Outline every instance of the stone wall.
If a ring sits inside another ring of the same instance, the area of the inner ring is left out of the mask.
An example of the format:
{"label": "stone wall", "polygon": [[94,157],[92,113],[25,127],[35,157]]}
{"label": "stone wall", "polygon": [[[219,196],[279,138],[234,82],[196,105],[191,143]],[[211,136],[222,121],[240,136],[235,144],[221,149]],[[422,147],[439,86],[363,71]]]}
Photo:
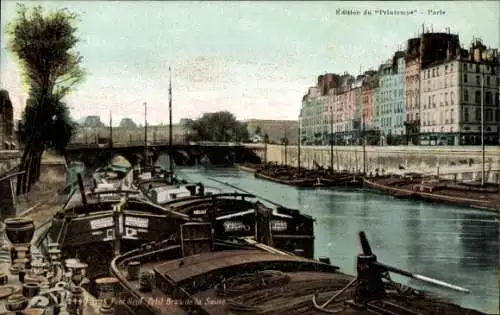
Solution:
{"label": "stone wall", "polygon": [[[480,179],[482,174],[482,152],[481,147],[473,146],[366,146],[366,171],[375,173],[376,169],[382,170],[386,173],[423,172],[421,173],[435,174],[439,172],[440,176],[449,177],[456,177],[463,180],[472,179]],[[363,146],[339,146],[333,148],[333,169],[363,170]],[[325,167],[330,167],[330,146],[301,146],[301,167],[314,168],[314,161]],[[500,146],[490,146],[485,148],[485,177],[488,181],[500,183]],[[284,163],[285,159],[285,147],[280,145],[267,145],[267,161],[271,162]],[[288,165],[297,165],[297,146],[288,145],[286,151],[286,159]],[[246,144],[245,146],[252,149],[264,160],[264,144]]]}

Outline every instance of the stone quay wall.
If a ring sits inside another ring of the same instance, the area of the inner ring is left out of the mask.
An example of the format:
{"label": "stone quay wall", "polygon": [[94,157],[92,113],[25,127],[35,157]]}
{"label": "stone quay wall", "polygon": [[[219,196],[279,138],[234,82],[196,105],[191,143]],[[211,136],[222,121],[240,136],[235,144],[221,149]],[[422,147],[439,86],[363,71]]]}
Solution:
{"label": "stone quay wall", "polygon": [[[480,180],[482,175],[482,148],[478,146],[365,146],[367,173],[375,173],[377,169],[382,173],[402,174],[408,172],[417,172],[432,175],[434,174],[444,178],[455,178],[459,180]],[[341,170],[363,170],[364,161],[363,146],[335,146],[333,150],[333,168]],[[307,168],[314,168],[314,161],[324,167],[330,167],[330,146],[301,146],[301,166]],[[285,163],[285,155],[287,164],[297,166],[298,150],[297,146],[291,145],[285,147],[281,145],[267,145],[267,162]],[[500,183],[500,146],[486,146],[485,151],[485,181]],[[264,144],[245,144],[245,146],[255,151],[263,161],[266,150]]]}

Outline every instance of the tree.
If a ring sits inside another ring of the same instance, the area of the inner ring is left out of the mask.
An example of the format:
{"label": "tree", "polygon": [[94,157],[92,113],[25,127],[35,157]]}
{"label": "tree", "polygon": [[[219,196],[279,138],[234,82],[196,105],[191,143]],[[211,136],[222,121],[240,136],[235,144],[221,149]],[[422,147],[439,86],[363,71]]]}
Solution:
{"label": "tree", "polygon": [[234,115],[227,111],[218,111],[220,112],[207,113],[203,114],[198,120],[188,120],[186,123],[186,127],[191,133],[187,136],[188,140],[199,141],[219,141],[223,142],[232,141],[248,141],[249,136],[246,124],[237,120]]}
{"label": "tree", "polygon": [[19,136],[25,145],[20,167],[25,173],[18,181],[17,194],[25,193],[38,178],[42,154],[46,148],[53,147],[63,152],[74,130],[74,124],[69,117],[67,106],[60,101],[84,78],[84,71],[80,66],[82,58],[78,53],[73,51],[78,40],[75,34],[76,30],[75,24],[77,16],[66,9],[58,10],[44,17],[41,5],[28,10],[25,5],[18,5],[17,16],[8,26],[7,31],[9,38],[8,48],[18,57],[24,74],[24,78],[29,87],[29,99],[25,108]]}

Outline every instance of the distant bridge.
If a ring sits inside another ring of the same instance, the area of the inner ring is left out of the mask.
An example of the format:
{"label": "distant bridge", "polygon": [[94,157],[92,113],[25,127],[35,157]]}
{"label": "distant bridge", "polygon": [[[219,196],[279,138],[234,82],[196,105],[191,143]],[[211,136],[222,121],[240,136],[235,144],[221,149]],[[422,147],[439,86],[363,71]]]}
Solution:
{"label": "distant bridge", "polygon": [[146,155],[148,162],[155,161],[162,155],[169,155],[171,152],[177,165],[194,165],[208,161],[214,165],[230,165],[245,162],[257,163],[261,162],[258,152],[261,148],[248,148],[244,144],[236,142],[214,142],[210,141],[192,142],[174,141],[171,148],[169,142],[162,139],[161,141],[148,141],[147,145],[142,141],[108,142],[110,141],[77,142],[73,141],[67,148],[67,160],[82,160],[87,166],[92,166],[103,163],[107,161],[116,155],[121,155],[127,158],[133,165],[142,161]]}

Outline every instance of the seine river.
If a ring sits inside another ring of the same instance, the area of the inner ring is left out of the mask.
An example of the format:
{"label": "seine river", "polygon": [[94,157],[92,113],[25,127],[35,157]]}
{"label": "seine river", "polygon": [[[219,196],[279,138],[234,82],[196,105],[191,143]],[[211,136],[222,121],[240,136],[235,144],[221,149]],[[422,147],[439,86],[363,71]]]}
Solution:
{"label": "seine river", "polygon": [[[412,272],[431,277],[470,289],[471,293],[467,294],[426,286],[425,289],[444,295],[452,299],[455,303],[489,313],[498,313],[499,305],[498,273],[499,259],[499,220],[496,214],[463,208],[397,199],[375,193],[358,190],[300,189],[257,179],[251,174],[235,169],[222,168],[210,169],[182,168],[177,170],[178,176],[191,181],[202,181],[208,186],[234,191],[233,189],[208,179],[213,178],[226,182],[278,203],[297,209],[316,218],[316,245],[315,252],[317,256],[328,256],[334,265],[340,266],[344,272],[353,274],[355,270],[355,255],[360,251],[356,233],[361,230],[365,231],[374,252],[380,261]],[[404,283],[409,283],[405,278],[393,275],[392,278]],[[410,279],[411,286],[423,288],[421,283]]]}

